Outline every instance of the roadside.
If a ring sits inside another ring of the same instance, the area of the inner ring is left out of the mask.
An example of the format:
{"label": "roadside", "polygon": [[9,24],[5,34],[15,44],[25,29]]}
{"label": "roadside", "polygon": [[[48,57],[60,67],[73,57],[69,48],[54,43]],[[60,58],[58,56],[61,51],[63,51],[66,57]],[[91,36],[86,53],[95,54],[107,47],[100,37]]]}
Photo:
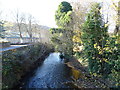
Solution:
{"label": "roadside", "polygon": [[26,44],[24,45],[11,45],[8,47],[0,48],[0,52],[3,51],[11,50],[14,49],[26,46],[33,45],[31,44]]}

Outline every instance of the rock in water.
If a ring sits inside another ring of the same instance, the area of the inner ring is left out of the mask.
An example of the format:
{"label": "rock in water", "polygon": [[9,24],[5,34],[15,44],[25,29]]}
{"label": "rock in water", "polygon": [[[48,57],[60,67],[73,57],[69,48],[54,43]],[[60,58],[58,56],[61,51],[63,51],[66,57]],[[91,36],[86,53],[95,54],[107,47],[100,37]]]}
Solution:
{"label": "rock in water", "polygon": [[64,55],[62,53],[59,55],[60,59],[64,59]]}

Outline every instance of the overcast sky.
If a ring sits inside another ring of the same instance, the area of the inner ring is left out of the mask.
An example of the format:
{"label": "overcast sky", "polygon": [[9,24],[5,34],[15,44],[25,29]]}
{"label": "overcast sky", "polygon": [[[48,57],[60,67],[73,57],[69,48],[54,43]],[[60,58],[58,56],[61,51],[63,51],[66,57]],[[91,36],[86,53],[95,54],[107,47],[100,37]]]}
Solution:
{"label": "overcast sky", "polygon": [[[0,9],[2,10],[3,14],[2,14],[4,17],[4,19],[11,21],[13,17],[11,17],[14,11],[18,9],[19,11],[32,14],[39,22],[39,24],[44,25],[51,27],[55,27],[56,26],[54,18],[55,10],[57,10],[57,8],[61,1],[80,1],[78,0],[0,0]],[[104,0],[91,0],[94,1],[106,1]],[[80,0],[83,1],[89,1],[87,0]],[[108,3],[111,0],[107,0]]]}

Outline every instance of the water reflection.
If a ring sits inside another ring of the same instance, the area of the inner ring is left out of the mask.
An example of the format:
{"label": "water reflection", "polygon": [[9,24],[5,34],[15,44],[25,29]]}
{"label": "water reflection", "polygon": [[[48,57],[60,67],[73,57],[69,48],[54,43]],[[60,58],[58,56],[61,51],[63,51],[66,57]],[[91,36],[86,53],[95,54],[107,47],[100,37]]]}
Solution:
{"label": "water reflection", "polygon": [[64,82],[68,81],[69,79],[70,81],[70,68],[69,68],[64,64],[63,59],[62,61],[59,57],[60,53],[53,53],[49,55],[45,60],[43,64],[39,67],[38,68],[35,72],[35,73],[32,77],[28,79],[26,83],[23,87],[26,88],[68,88],[69,86],[64,85]]}

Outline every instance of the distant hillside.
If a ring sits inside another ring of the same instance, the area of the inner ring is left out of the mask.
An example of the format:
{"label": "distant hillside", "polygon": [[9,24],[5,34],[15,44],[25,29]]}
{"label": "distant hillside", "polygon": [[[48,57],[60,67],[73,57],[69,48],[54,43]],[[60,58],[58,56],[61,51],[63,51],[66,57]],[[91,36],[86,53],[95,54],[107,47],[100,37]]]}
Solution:
{"label": "distant hillside", "polygon": [[[4,28],[6,31],[6,37],[21,37],[19,35],[19,31],[16,23],[8,22],[6,22],[4,26],[6,26]],[[50,27],[36,24],[32,24],[33,28],[34,26],[35,28],[32,33],[33,33],[33,37],[39,37],[39,34],[41,34],[41,36],[44,36],[44,33],[47,32],[49,33],[48,29],[49,31]],[[24,24],[22,27],[22,33],[23,37],[29,37],[28,33],[25,26],[23,26],[28,24]]]}

